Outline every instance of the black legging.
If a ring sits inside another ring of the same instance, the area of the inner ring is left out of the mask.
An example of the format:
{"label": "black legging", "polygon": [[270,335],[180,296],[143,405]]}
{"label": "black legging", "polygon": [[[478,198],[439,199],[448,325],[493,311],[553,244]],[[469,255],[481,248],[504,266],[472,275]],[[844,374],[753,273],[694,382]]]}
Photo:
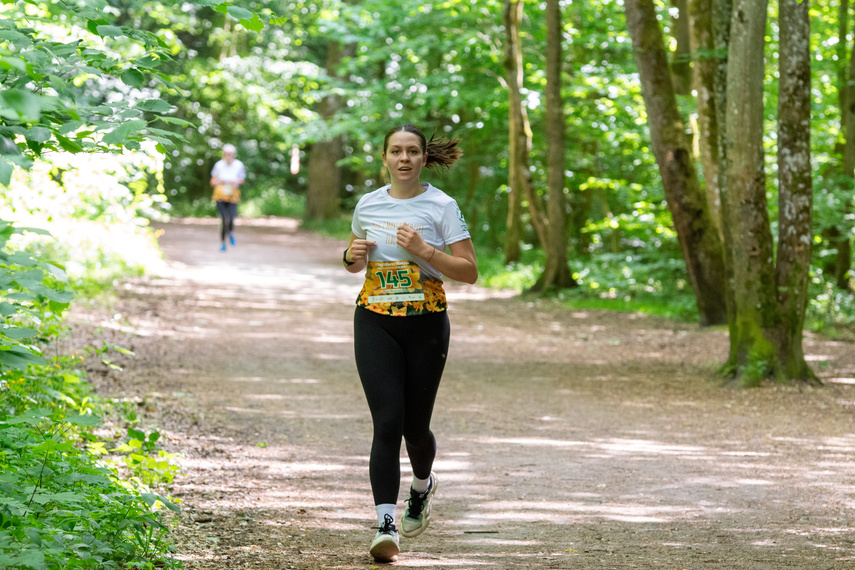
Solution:
{"label": "black legging", "polygon": [[437,392],[446,360],[450,333],[449,321],[446,312],[407,317],[385,316],[357,307],[354,320],[356,363],[372,417],[374,432],[370,457],[369,472],[375,504],[397,503],[400,482],[400,445],[403,436],[415,477],[428,479],[436,454],[436,440],[430,429],[430,422]]}
{"label": "black legging", "polygon": [[228,234],[234,230],[234,223],[237,213],[237,204],[235,203],[223,201],[217,201],[216,203],[218,212],[222,220],[221,229],[221,239],[224,243],[228,235]]}

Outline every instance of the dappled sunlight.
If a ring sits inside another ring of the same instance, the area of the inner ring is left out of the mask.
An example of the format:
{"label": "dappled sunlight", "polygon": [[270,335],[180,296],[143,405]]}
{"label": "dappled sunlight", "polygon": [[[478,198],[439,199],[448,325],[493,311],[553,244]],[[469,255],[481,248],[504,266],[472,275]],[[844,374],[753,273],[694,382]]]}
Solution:
{"label": "dappled sunlight", "polygon": [[[681,361],[682,348],[694,331],[667,330],[651,319],[605,318],[597,311],[559,312],[521,303],[510,307],[523,322],[495,313],[503,304],[475,287],[448,284],[454,341],[435,416],[439,486],[430,530],[415,540],[402,540],[403,553],[395,568],[581,568],[666,567],[662,560],[678,561],[672,567],[699,568],[725,550],[772,568],[794,550],[781,550],[784,536],[806,561],[816,552],[839,548],[823,560],[847,558],[848,510],[855,507],[854,428],[840,417],[841,429],[805,430],[803,417],[821,417],[830,401],[855,400],[843,382],[834,385],[835,400],[813,396],[798,408],[796,391],[726,392],[693,364]],[[367,550],[376,522],[367,469],[373,428],[352,358],[353,303],[362,278],[341,272],[338,249],[319,259],[288,253],[287,236],[247,234],[225,257],[205,243],[183,252],[162,280],[133,283],[139,303],[170,312],[181,299],[180,318],[158,331],[164,313],[127,322],[119,315],[113,326],[142,327],[176,345],[176,360],[168,366],[173,384],[161,389],[155,405],[179,390],[193,397],[171,400],[205,410],[187,433],[222,433],[229,437],[201,441],[196,435],[176,435],[200,442],[186,459],[186,472],[174,484],[179,496],[193,505],[181,522],[214,542],[201,548],[239,560],[287,560],[292,566],[356,570],[372,566]],[[413,471],[403,445],[398,515]],[[704,349],[727,336],[704,335]],[[196,367],[183,353],[197,351]],[[281,247],[272,258],[261,250]]]}
{"label": "dappled sunlight", "polygon": [[319,379],[304,379],[300,378],[286,379],[272,379],[264,377],[231,377],[229,381],[236,382],[263,383],[268,384],[268,383],[283,384],[318,384],[323,381]]}
{"label": "dappled sunlight", "polygon": [[477,515],[469,515],[460,522],[465,525],[484,526],[484,521],[516,521],[522,518],[529,523],[539,521],[551,524],[569,524],[587,521],[593,519],[607,519],[635,523],[661,523],[686,517],[688,512],[696,511],[698,507],[676,506],[661,507],[633,504],[600,504],[564,502],[560,503],[538,502],[505,501],[480,503],[481,513]]}
{"label": "dappled sunlight", "polygon": [[855,385],[855,377],[833,377],[831,378],[824,378],[823,380],[824,382],[840,384]]}

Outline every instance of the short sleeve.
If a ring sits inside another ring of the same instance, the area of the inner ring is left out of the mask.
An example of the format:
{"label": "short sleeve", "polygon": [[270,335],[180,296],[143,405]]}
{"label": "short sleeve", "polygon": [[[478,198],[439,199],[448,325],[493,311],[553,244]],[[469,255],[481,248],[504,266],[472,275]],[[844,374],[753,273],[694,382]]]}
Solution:
{"label": "short sleeve", "polygon": [[452,244],[467,239],[471,238],[468,228],[463,215],[456,201],[450,200],[444,207],[442,216],[439,226],[441,236],[446,244]]}
{"label": "short sleeve", "polygon": [[359,216],[360,210],[360,203],[358,203],[354,211],[352,220],[351,229],[354,235],[361,239],[365,239],[367,233],[362,229]]}
{"label": "short sleeve", "polygon": [[240,180],[245,180],[246,176],[246,173],[244,164],[240,161],[238,161],[239,163],[239,170],[237,179]]}

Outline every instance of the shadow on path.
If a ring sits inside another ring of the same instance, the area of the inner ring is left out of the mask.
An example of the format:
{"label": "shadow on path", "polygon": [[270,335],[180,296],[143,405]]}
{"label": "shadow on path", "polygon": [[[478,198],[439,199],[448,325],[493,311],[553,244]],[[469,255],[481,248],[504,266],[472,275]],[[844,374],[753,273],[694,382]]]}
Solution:
{"label": "shadow on path", "polygon": [[[721,388],[713,372],[728,348],[725,333],[633,315],[564,310],[545,302],[528,302],[475,287],[451,285],[452,349],[435,411],[440,487],[429,532],[403,543],[397,566],[411,568],[751,568],[843,568],[855,561],[853,495],[855,435],[852,420],[855,368],[852,345],[810,340],[807,351],[828,364],[820,372],[830,383],[819,389],[776,388],[739,392]],[[188,568],[371,568],[368,550],[374,519],[366,465],[372,430],[352,355],[352,305],[362,281],[340,268],[341,243],[301,231],[292,220],[239,221],[236,247],[220,253],[214,221],[166,224],[160,241],[167,261],[159,276],[129,281],[121,292],[120,319],[97,323],[127,337],[138,357],[129,361],[117,391],[147,399],[168,436],[169,449],[184,453],[184,470],[173,491],[184,507],[176,533],[178,554]],[[411,474],[404,468],[401,498]]]}

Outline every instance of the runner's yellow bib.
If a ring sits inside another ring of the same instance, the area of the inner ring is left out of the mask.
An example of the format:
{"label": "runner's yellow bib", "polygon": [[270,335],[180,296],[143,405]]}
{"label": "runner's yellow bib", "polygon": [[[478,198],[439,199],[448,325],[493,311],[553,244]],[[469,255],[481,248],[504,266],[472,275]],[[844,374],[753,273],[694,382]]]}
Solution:
{"label": "runner's yellow bib", "polygon": [[368,263],[365,278],[365,282],[357,300],[357,305],[377,313],[392,316],[412,316],[432,312],[440,312],[447,309],[447,301],[441,280],[430,278],[422,279],[418,264],[404,260],[397,261],[376,261]]}
{"label": "runner's yellow bib", "polygon": [[224,183],[214,187],[214,190],[212,200],[217,201],[222,201],[236,203],[240,201],[240,189],[236,187],[231,183]]}

